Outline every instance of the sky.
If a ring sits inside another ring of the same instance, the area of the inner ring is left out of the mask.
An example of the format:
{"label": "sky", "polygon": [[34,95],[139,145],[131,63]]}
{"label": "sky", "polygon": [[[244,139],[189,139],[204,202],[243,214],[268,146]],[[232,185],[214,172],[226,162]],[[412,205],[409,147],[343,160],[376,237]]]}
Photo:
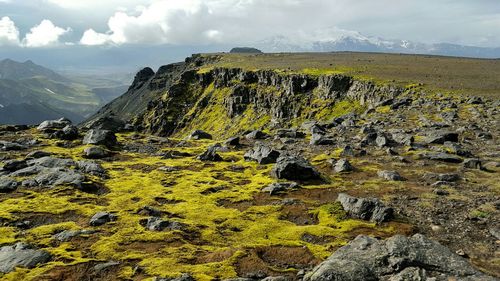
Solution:
{"label": "sky", "polygon": [[164,44],[185,45],[240,44],[255,42],[279,35],[296,36],[302,40],[308,40],[307,36],[335,37],[337,32],[356,31],[364,35],[392,39],[402,39],[424,43],[438,43],[443,42],[485,47],[500,47],[500,4],[497,0],[283,0],[7,0],[0,0],[0,47],[21,48],[57,48],[76,45],[89,46],[159,45]]}

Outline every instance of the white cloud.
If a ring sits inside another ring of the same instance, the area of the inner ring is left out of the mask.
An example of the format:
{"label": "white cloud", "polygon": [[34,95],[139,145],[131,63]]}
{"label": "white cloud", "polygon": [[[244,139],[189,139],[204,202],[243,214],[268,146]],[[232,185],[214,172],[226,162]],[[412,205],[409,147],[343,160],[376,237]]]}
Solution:
{"label": "white cloud", "polygon": [[98,33],[92,29],[87,29],[84,33],[81,39],[80,40],[80,44],[84,45],[93,46],[99,45],[103,45],[110,42],[110,36],[107,34]]}
{"label": "white cloud", "polygon": [[8,17],[2,17],[0,20],[0,46],[15,45],[13,46],[18,45],[20,44],[19,35],[19,31],[14,22]]}
{"label": "white cloud", "polygon": [[63,35],[71,31],[70,27],[65,29],[54,25],[50,20],[45,19],[39,24],[30,29],[30,32],[26,34],[25,38],[23,40],[22,44],[27,47],[44,47],[56,45],[59,43],[59,38]]}

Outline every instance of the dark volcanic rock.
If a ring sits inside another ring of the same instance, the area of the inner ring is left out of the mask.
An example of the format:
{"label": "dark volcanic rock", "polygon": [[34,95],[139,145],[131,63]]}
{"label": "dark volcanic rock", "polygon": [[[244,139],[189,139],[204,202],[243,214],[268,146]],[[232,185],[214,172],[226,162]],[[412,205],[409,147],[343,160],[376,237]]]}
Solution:
{"label": "dark volcanic rock", "polygon": [[108,130],[117,133],[122,131],[125,130],[126,125],[125,122],[118,118],[114,116],[104,116],[99,118],[98,118],[89,123],[85,125],[85,128],[89,129],[104,130]]}
{"label": "dark volcanic rock", "polygon": [[288,156],[286,157],[281,157],[277,159],[277,162],[272,171],[272,175],[279,179],[298,180],[304,181],[311,180],[316,180],[321,179],[320,173],[305,159],[301,157]]}
{"label": "dark volcanic rock", "polygon": [[469,159],[465,159],[463,163],[464,168],[475,169],[483,169],[482,162],[480,159],[475,158],[471,158]]}
{"label": "dark volcanic rock", "polygon": [[22,145],[17,143],[5,141],[0,141],[0,151],[18,151],[22,150],[27,149],[27,146]]}
{"label": "dark volcanic rock", "polygon": [[251,140],[259,140],[269,138],[269,135],[263,132],[258,130],[255,130],[245,135],[245,138]]}
{"label": "dark volcanic rock", "polygon": [[230,53],[244,53],[257,54],[261,54],[264,53],[260,50],[256,48],[250,47],[235,47],[230,50]]}
{"label": "dark volcanic rock", "polygon": [[196,130],[192,132],[189,137],[191,139],[197,140],[202,139],[212,139],[212,135],[204,131],[200,130]]}
{"label": "dark volcanic rock", "polygon": [[357,237],[347,245],[339,249],[325,261],[306,274],[304,281],[345,281],[358,280],[375,281],[380,280],[401,281],[408,280],[412,281],[423,280],[458,280],[471,281],[476,280],[491,281],[498,280],[480,272],[473,267],[463,258],[457,255],[444,246],[427,238],[419,233],[411,237],[406,237],[399,235],[384,240],[380,240],[362,235]]}
{"label": "dark volcanic rock", "polygon": [[80,161],[76,162],[77,166],[77,168],[81,171],[85,173],[90,174],[101,177],[105,175],[106,173],[105,169],[98,163],[94,161],[84,160],[86,161]]}
{"label": "dark volcanic rock", "polygon": [[205,161],[221,161],[223,160],[221,156],[218,154],[217,153],[217,148],[219,148],[215,145],[211,146],[202,154],[197,157],[198,160]]}
{"label": "dark volcanic rock", "polygon": [[232,137],[226,140],[225,143],[226,145],[235,146],[239,146],[240,144],[240,138],[237,136],[233,137]]}
{"label": "dark volcanic rock", "polygon": [[406,179],[398,173],[399,172],[393,171],[381,170],[383,171],[378,171],[377,174],[380,178],[391,181],[403,181]]}
{"label": "dark volcanic rock", "polygon": [[280,155],[280,152],[262,144],[257,144],[256,146],[247,152],[244,156],[245,160],[250,161],[256,161],[260,164],[267,164],[276,163],[277,160]]}
{"label": "dark volcanic rock", "polygon": [[9,160],[4,162],[4,165],[2,169],[5,171],[12,172],[28,167],[27,166],[26,160]]}
{"label": "dark volcanic rock", "polygon": [[17,188],[18,184],[18,182],[10,178],[6,177],[0,177],[0,193],[5,193],[13,191]]}
{"label": "dark volcanic rock", "polygon": [[68,185],[73,186],[78,188],[82,188],[84,183],[86,179],[85,176],[78,172],[73,170],[61,168],[43,168],[40,172],[35,178],[26,180],[21,183],[25,186],[32,187],[51,187],[61,185]]}
{"label": "dark volcanic rock", "polygon": [[99,145],[103,145],[107,147],[112,147],[117,145],[117,140],[115,134],[111,131],[107,130],[91,129],[86,134],[83,140],[83,143],[86,144]]}
{"label": "dark volcanic rock", "polygon": [[431,131],[426,133],[425,142],[429,144],[443,144],[446,142],[458,142],[458,133],[450,131],[444,130],[437,130],[435,131]]}
{"label": "dark volcanic rock", "polygon": [[104,158],[110,156],[110,152],[107,150],[99,146],[92,146],[84,149],[84,157],[86,158],[95,159],[99,159]]}
{"label": "dark volcanic rock", "polygon": [[53,238],[57,240],[62,242],[66,242],[69,241],[75,237],[83,235],[87,235],[96,233],[98,231],[92,230],[87,230],[83,229],[85,230],[65,230],[54,235]]}
{"label": "dark volcanic rock", "polygon": [[310,144],[313,145],[330,145],[334,144],[334,140],[327,137],[322,134],[317,133],[313,133],[311,137]]}
{"label": "dark volcanic rock", "polygon": [[351,216],[359,219],[368,220],[379,223],[390,220],[393,216],[393,209],[385,206],[379,199],[373,198],[356,198],[344,193],[340,193],[337,199],[341,204],[346,212]]}
{"label": "dark volcanic rock", "polygon": [[150,218],[141,220],[140,223],[143,226],[147,229],[151,231],[177,230],[181,230],[186,229],[186,225],[182,223],[174,221],[167,221],[162,219],[158,217],[152,217]]}
{"label": "dark volcanic rock", "polygon": [[51,154],[51,153],[43,151],[33,151],[26,155],[26,157],[25,157],[27,160],[40,158],[48,156],[52,155]]}
{"label": "dark volcanic rock", "polygon": [[452,163],[460,163],[464,160],[462,158],[457,156],[445,153],[434,153],[430,152],[428,153],[421,153],[419,156],[423,159],[427,159],[437,161]]}
{"label": "dark volcanic rock", "polygon": [[0,272],[4,273],[8,273],[15,270],[16,267],[34,268],[39,264],[45,263],[51,260],[51,256],[47,251],[34,249],[28,245],[23,243],[18,243],[11,246],[5,246],[0,248]]}
{"label": "dark volcanic rock", "polygon": [[271,195],[278,194],[278,193],[286,191],[301,188],[299,187],[301,186],[294,182],[282,182],[278,183],[274,183],[267,186],[260,191],[264,192],[268,192]]}

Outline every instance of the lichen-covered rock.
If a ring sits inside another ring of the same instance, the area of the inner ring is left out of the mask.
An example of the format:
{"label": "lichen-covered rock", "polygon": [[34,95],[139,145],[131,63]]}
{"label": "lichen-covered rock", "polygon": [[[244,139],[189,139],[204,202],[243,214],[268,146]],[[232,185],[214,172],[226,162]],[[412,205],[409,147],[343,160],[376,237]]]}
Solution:
{"label": "lichen-covered rock", "polygon": [[190,134],[189,138],[194,140],[207,139],[212,139],[212,135],[204,131],[200,130],[195,130]]}
{"label": "lichen-covered rock", "polygon": [[18,243],[11,246],[5,246],[0,248],[0,272],[4,273],[8,273],[15,270],[16,266],[17,267],[33,268],[38,265],[50,261],[52,257],[47,251],[34,249],[28,245],[23,243]]}
{"label": "lichen-covered rock", "polygon": [[446,153],[436,152],[427,152],[419,154],[420,158],[425,159],[450,163],[462,163],[463,159],[461,157],[454,155]]}
{"label": "lichen-covered rock", "polygon": [[63,168],[70,167],[75,165],[74,161],[70,159],[56,158],[57,157],[45,156],[47,157],[35,158],[37,159],[28,160],[27,163],[30,166],[34,166],[50,168]]}
{"label": "lichen-covered rock", "polygon": [[394,171],[382,170],[377,172],[378,177],[390,181],[402,181],[406,180],[405,178],[401,176],[398,172]]}
{"label": "lichen-covered rock", "polygon": [[84,230],[65,230],[54,235],[53,238],[61,242],[65,242],[69,241],[75,237],[83,235],[88,235],[96,233],[98,231],[92,230],[88,230],[82,229]]}
{"label": "lichen-covered rock", "polygon": [[27,167],[27,165],[26,160],[9,160],[2,163],[4,164],[2,168],[5,171],[9,172],[13,172]]}
{"label": "lichen-covered rock", "polygon": [[458,280],[471,281],[476,280],[493,281],[498,279],[481,273],[477,270],[463,258],[452,252],[447,248],[437,242],[431,240],[420,234],[409,237],[399,235],[383,240],[378,240],[361,234],[348,244],[342,247],[326,260],[305,275],[304,281],[320,281],[381,280]]}
{"label": "lichen-covered rock", "polygon": [[152,217],[150,218],[141,220],[140,223],[143,226],[147,229],[151,231],[161,231],[170,230],[168,231],[177,230],[182,230],[186,229],[187,226],[185,224],[175,221],[167,221],[162,219],[158,217]]}
{"label": "lichen-covered rock", "polygon": [[310,144],[313,145],[332,145],[335,143],[334,140],[322,134],[317,133],[313,133],[311,137]]}
{"label": "lichen-covered rock", "polygon": [[115,215],[111,213],[107,212],[98,212],[90,219],[89,224],[92,226],[98,226],[103,225],[109,222],[115,221],[118,217]]}
{"label": "lichen-covered rock", "polygon": [[260,191],[264,192],[268,192],[271,195],[273,195],[286,191],[301,188],[299,187],[301,186],[294,182],[281,182],[277,183],[274,183],[267,186]]}
{"label": "lichen-covered rock", "polygon": [[245,135],[245,138],[251,140],[260,140],[264,139],[269,138],[269,135],[263,132],[258,130],[255,130]]}
{"label": "lichen-covered rock", "polygon": [[72,124],[72,123],[69,119],[63,118],[59,118],[61,119],[53,120],[48,120],[44,121],[38,125],[37,130],[41,131],[54,130],[58,130],[62,129],[67,126]]}
{"label": "lichen-covered rock", "polygon": [[348,172],[354,171],[354,168],[347,159],[341,159],[337,161],[336,160],[334,167],[333,167],[335,172],[339,173]]}
{"label": "lichen-covered rock", "polygon": [[14,191],[17,187],[18,186],[18,182],[15,180],[11,178],[2,176],[1,178],[0,176],[0,193],[5,193]]}
{"label": "lichen-covered rock", "polygon": [[375,198],[357,198],[344,193],[340,193],[337,199],[341,204],[346,212],[351,216],[358,219],[367,220],[379,223],[390,220],[393,216],[393,209],[384,205],[379,199]]}
{"label": "lichen-covered rock", "polygon": [[98,163],[94,161],[86,160],[82,161],[80,161],[76,162],[77,168],[81,171],[88,174],[92,174],[93,175],[102,177],[106,174],[106,170]]}
{"label": "lichen-covered rock", "polygon": [[452,131],[444,130],[433,130],[435,131],[430,131],[426,133],[425,142],[429,144],[443,144],[446,142],[458,142],[458,133]]}
{"label": "lichen-covered rock", "polygon": [[280,152],[271,148],[271,147],[261,144],[257,144],[256,146],[247,152],[246,152],[244,156],[245,160],[250,161],[256,161],[260,164],[267,164],[276,163],[276,162],[280,155]]}
{"label": "lichen-covered rock", "polygon": [[52,187],[62,185],[66,185],[73,186],[77,188],[82,188],[84,183],[86,179],[84,175],[74,170],[61,168],[43,168],[35,178],[23,181],[23,186],[34,187]]}
{"label": "lichen-covered rock", "polygon": [[304,181],[313,180],[317,180],[321,179],[320,173],[305,159],[301,157],[291,156],[277,158],[277,162],[272,171],[272,175],[279,179],[295,180]]}
{"label": "lichen-covered rock", "polygon": [[111,155],[111,153],[107,150],[99,146],[92,146],[84,149],[83,153],[85,158],[94,159],[99,159],[107,157]]}
{"label": "lichen-covered rock", "polygon": [[212,146],[211,146],[203,153],[197,157],[198,160],[205,161],[212,161],[214,162],[223,161],[223,159],[217,152],[218,146],[214,145]]}
{"label": "lichen-covered rock", "polygon": [[483,169],[482,162],[480,159],[474,158],[468,158],[470,159],[465,159],[463,163],[464,168],[474,169],[478,169],[482,170]]}

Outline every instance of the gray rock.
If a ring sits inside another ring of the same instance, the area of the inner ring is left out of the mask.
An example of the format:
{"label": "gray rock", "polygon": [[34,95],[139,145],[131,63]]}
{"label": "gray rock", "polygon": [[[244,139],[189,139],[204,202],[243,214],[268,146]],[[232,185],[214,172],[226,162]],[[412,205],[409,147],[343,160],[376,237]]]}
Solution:
{"label": "gray rock", "polygon": [[158,217],[152,217],[150,218],[141,220],[140,223],[143,226],[147,229],[151,231],[162,231],[166,230],[170,231],[177,230],[182,230],[186,229],[186,225],[182,223],[174,221],[167,221],[162,219]]}
{"label": "gray rock", "polygon": [[101,177],[105,175],[106,173],[105,169],[98,163],[94,161],[86,160],[82,160],[84,161],[80,161],[76,162],[77,166],[77,168],[81,171],[85,173],[90,174]]}
{"label": "gray rock", "polygon": [[0,248],[0,272],[4,273],[8,273],[15,270],[16,266],[17,267],[33,268],[39,264],[45,263],[51,260],[52,256],[47,252],[43,250],[32,249],[29,245],[22,243],[18,243],[11,246],[5,246]]}
{"label": "gray rock", "polygon": [[279,179],[296,180],[302,181],[313,180],[317,180],[321,179],[320,173],[305,159],[301,157],[289,156],[278,158],[277,162],[272,171],[272,175]]}
{"label": "gray rock", "polygon": [[[398,235],[394,236],[385,240],[378,240],[361,234],[347,245],[342,247],[326,260],[316,267],[304,277],[304,281],[332,281],[365,280],[369,281],[384,280],[459,280],[470,281],[475,280],[492,281],[497,279],[482,273],[477,270],[463,258],[457,255],[444,246],[419,234],[409,237]],[[427,276],[435,276],[435,279],[427,278]]]}
{"label": "gray rock", "polygon": [[66,242],[69,241],[75,237],[83,235],[88,235],[96,233],[98,231],[92,230],[65,230],[54,235],[53,238],[57,240],[62,242]]}
{"label": "gray rock", "polygon": [[341,204],[346,212],[351,216],[359,219],[372,221],[378,223],[382,222],[387,221],[393,218],[393,209],[384,205],[379,199],[375,198],[357,198],[344,193],[340,193],[337,199]]}
{"label": "gray rock", "polygon": [[482,170],[483,169],[482,162],[480,159],[470,158],[469,159],[465,159],[463,163],[464,168],[474,169],[478,169]]}
{"label": "gray rock", "polygon": [[301,188],[299,187],[301,186],[294,182],[280,182],[278,183],[274,183],[267,186],[260,191],[264,192],[268,192],[271,195],[273,195],[290,190]]}
{"label": "gray rock", "polygon": [[225,144],[227,145],[234,146],[239,146],[240,144],[240,138],[237,136],[233,137],[232,137],[226,140]]}
{"label": "gray rock", "polygon": [[0,151],[18,151],[27,149],[27,147],[23,145],[16,143],[5,141],[0,141]]}
{"label": "gray rock", "polygon": [[336,162],[334,166],[334,171],[338,173],[349,172],[353,171],[354,169],[354,168],[347,159],[341,159],[337,161]]}
{"label": "gray rock", "polygon": [[38,174],[40,171],[45,169],[44,167],[38,166],[30,166],[23,169],[18,170],[10,174],[12,176],[17,177],[21,177],[33,175]]}
{"label": "gray rock", "polygon": [[58,130],[62,129],[67,126],[72,124],[71,121],[65,118],[59,118],[61,119],[53,120],[48,120],[44,121],[38,125],[37,130],[41,131],[54,130]]}
{"label": "gray rock", "polygon": [[40,158],[50,156],[51,154],[51,153],[43,151],[34,151],[27,154],[25,158],[28,160]]}
{"label": "gray rock", "polygon": [[89,224],[92,226],[99,226],[105,224],[109,222],[115,221],[117,218],[117,216],[108,212],[98,212],[90,219]]}
{"label": "gray rock", "polygon": [[[176,278],[165,278],[155,277],[154,276],[153,281],[196,281],[196,279],[189,274],[187,273],[183,273],[182,275]],[[244,280],[239,280],[241,278],[236,278],[237,280],[234,281],[242,281]]]}
{"label": "gray rock", "polygon": [[311,137],[310,144],[313,145],[332,145],[335,143],[334,140],[329,138],[322,134],[317,133],[313,133]]}
{"label": "gray rock", "polygon": [[395,171],[391,171],[383,170],[377,172],[378,177],[382,178],[386,180],[393,181],[403,181],[406,179],[397,172]]}
{"label": "gray rock", "polygon": [[100,263],[94,266],[94,272],[98,273],[103,271],[109,268],[114,267],[120,265],[120,263],[115,261],[107,261],[109,262],[101,263]]}
{"label": "gray rock", "polygon": [[376,145],[379,147],[384,147],[389,145],[389,141],[387,137],[383,135],[379,134],[378,134],[375,140]]}
{"label": "gray rock", "polygon": [[410,146],[412,145],[414,141],[414,137],[410,134],[409,134],[402,132],[396,132],[392,133],[392,139],[397,143],[403,145]]}
{"label": "gray rock", "polygon": [[429,144],[443,144],[446,142],[458,142],[458,133],[446,130],[433,130],[435,131],[430,131],[426,133],[425,142]]}
{"label": "gray rock", "polygon": [[295,129],[279,129],[278,131],[277,129],[276,136],[279,138],[290,138],[294,139],[301,138],[305,138],[306,134]]}
{"label": "gray rock", "polygon": [[460,163],[464,160],[462,158],[457,156],[445,153],[439,153],[441,152],[436,153],[430,152],[425,152],[427,153],[423,153],[419,154],[420,158],[425,159],[450,163]]}
{"label": "gray rock", "polygon": [[83,153],[85,158],[94,159],[99,159],[104,158],[110,156],[110,152],[107,150],[99,146],[92,146],[84,149]]}
{"label": "gray rock", "polygon": [[197,157],[198,160],[205,161],[215,161],[213,162],[223,161],[222,157],[218,154],[217,153],[218,146],[216,145],[212,145],[203,153]]}
{"label": "gray rock", "polygon": [[9,160],[4,162],[4,165],[2,169],[9,172],[13,172],[27,167],[27,165],[26,160]]}
{"label": "gray rock", "polygon": [[260,164],[267,164],[276,163],[276,162],[280,155],[280,152],[271,148],[271,147],[261,144],[257,144],[250,150],[246,153],[245,153],[244,157],[246,161],[256,161]]}
{"label": "gray rock", "polygon": [[197,140],[202,139],[212,139],[212,135],[204,131],[200,130],[195,130],[190,134],[189,139]]}
{"label": "gray rock", "polygon": [[340,156],[345,157],[353,157],[355,156],[355,152],[353,148],[351,146],[347,145],[342,149],[342,150],[340,154]]}
{"label": "gray rock", "polygon": [[0,177],[0,193],[5,193],[14,191],[17,187],[18,186],[18,182],[10,178],[6,177]]}
{"label": "gray rock", "polygon": [[50,168],[63,168],[70,167],[75,165],[75,163],[73,160],[69,159],[56,158],[54,157],[47,156],[45,157],[39,158],[31,160],[28,160],[27,163],[30,166],[36,166]]}
{"label": "gray rock", "polygon": [[251,140],[260,140],[269,138],[269,135],[263,132],[258,130],[255,130],[245,135],[245,138]]}
{"label": "gray rock", "polygon": [[23,181],[23,186],[34,187],[50,187],[62,185],[66,185],[73,186],[78,188],[82,188],[83,183],[86,179],[85,176],[76,171],[68,169],[60,168],[43,168],[35,178],[29,180]]}
{"label": "gray rock", "polygon": [[424,175],[424,179],[428,181],[435,181],[448,182],[446,183],[452,182],[456,182],[460,180],[461,178],[462,177],[458,174],[454,173],[444,173],[440,174],[432,173],[427,173]]}
{"label": "gray rock", "polygon": [[106,146],[107,147],[112,147],[117,145],[117,140],[115,134],[111,131],[107,130],[91,129],[85,135],[83,140],[83,144],[102,145]]}
{"label": "gray rock", "polygon": [[448,150],[451,153],[455,154],[459,156],[466,157],[472,157],[472,153],[461,145],[457,143],[453,142],[445,142],[444,145]]}

